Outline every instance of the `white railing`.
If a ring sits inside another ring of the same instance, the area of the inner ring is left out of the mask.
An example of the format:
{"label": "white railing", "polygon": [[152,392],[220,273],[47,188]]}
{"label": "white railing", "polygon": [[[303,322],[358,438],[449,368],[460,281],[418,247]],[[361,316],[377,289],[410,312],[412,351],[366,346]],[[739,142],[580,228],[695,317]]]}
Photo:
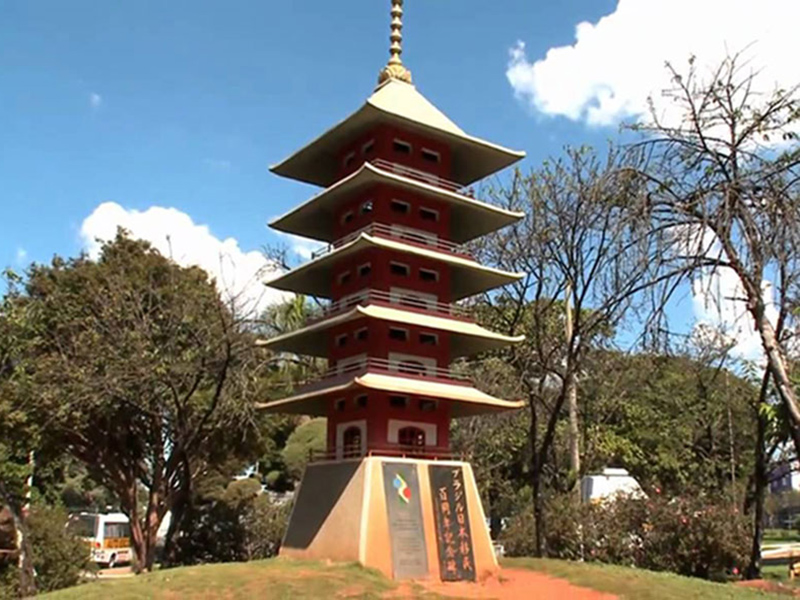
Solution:
{"label": "white railing", "polygon": [[424,313],[466,320],[471,320],[469,313],[465,308],[452,304],[443,303],[430,300],[421,297],[387,292],[379,290],[364,290],[364,292],[355,294],[343,300],[332,303],[324,307],[321,315],[313,320],[318,321],[351,309],[355,306],[360,305],[364,306],[372,304],[395,306]]}
{"label": "white railing", "polygon": [[380,223],[372,223],[351,233],[312,253],[312,259],[319,258],[356,239],[362,234],[366,234],[395,240],[426,248],[472,258],[464,246],[430,235]]}

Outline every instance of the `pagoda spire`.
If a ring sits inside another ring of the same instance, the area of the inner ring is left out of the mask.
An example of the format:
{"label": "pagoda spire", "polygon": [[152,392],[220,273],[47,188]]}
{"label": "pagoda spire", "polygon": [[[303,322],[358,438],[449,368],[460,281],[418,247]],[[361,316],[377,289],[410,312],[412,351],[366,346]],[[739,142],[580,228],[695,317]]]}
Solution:
{"label": "pagoda spire", "polygon": [[391,18],[390,49],[390,57],[386,66],[381,71],[379,75],[378,82],[379,86],[391,79],[396,79],[411,84],[412,80],[411,72],[403,65],[401,57],[402,51],[402,32],[403,24],[402,20],[403,12],[403,0],[391,0]]}

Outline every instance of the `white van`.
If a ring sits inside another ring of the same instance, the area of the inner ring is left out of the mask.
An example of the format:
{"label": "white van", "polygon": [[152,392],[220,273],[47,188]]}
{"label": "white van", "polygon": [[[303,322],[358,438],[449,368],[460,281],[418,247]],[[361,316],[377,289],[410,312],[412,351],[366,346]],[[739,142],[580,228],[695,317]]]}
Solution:
{"label": "white van", "polygon": [[82,538],[90,545],[92,561],[111,568],[121,563],[132,563],[133,555],[129,520],[127,516],[121,513],[110,513],[106,514],[82,512],[70,516],[68,526],[69,531]]}

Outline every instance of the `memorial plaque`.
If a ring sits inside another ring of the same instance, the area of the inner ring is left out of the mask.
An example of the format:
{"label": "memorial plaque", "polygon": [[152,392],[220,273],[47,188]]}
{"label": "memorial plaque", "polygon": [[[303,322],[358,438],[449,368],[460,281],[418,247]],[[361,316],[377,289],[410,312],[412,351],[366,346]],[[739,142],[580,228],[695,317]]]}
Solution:
{"label": "memorial plaque", "polygon": [[463,472],[461,466],[438,466],[430,465],[429,470],[436,526],[441,578],[444,581],[476,581],[476,576],[469,515],[464,484]]}
{"label": "memorial plaque", "polygon": [[417,465],[413,464],[392,462],[382,462],[384,486],[387,508],[393,567],[394,579],[424,578],[429,574],[427,558],[427,551],[419,490]]}

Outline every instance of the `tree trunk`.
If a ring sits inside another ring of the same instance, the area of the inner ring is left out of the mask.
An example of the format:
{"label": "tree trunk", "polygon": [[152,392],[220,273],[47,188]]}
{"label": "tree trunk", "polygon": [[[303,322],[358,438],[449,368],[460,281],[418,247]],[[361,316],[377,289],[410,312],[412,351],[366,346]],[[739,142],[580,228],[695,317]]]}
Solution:
{"label": "tree trunk", "polygon": [[790,418],[789,429],[797,454],[800,455],[800,409],[795,391],[790,378],[786,360],[781,348],[774,328],[766,317],[764,304],[761,297],[751,298],[750,311],[755,321],[756,328],[759,332],[768,362],[768,369],[772,376],[775,387],[782,402],[786,408]]}
{"label": "tree trunk", "polygon": [[532,462],[531,467],[531,483],[533,498],[533,512],[535,528],[535,556],[541,558],[546,557],[547,552],[545,531],[546,527],[546,519],[542,494],[542,457],[537,447],[538,443],[537,425],[537,415],[534,400],[530,399],[531,412],[530,429],[530,437]]}
{"label": "tree trunk", "polygon": [[9,508],[17,535],[18,559],[18,563],[20,590],[21,597],[26,598],[35,596],[37,593],[32,555],[32,549],[26,523],[15,507],[9,505]]}
{"label": "tree trunk", "polygon": [[580,451],[580,436],[578,410],[577,383],[575,374],[569,370],[566,376],[566,395],[568,410],[569,430],[568,428],[570,464],[569,462],[570,480],[569,484],[579,502],[581,497],[580,482],[580,472],[581,468]]}
{"label": "tree trunk", "polygon": [[755,450],[754,483],[754,522],[752,543],[751,547],[750,560],[745,572],[745,578],[750,579],[759,579],[761,575],[761,548],[764,526],[764,510],[765,494],[767,483],[767,474],[765,450],[766,436],[766,418],[762,415],[761,407],[766,404],[770,373],[769,368],[764,375],[758,403],[756,407],[757,435]]}
{"label": "tree trunk", "polygon": [[565,384],[568,410],[568,424],[569,462],[570,478],[569,485],[576,495],[580,503],[581,493],[579,484],[581,467],[580,462],[580,435],[578,409],[577,384],[577,378],[571,363],[571,350],[573,334],[573,321],[571,301],[572,297],[572,286],[568,280],[565,293],[565,338],[568,360]]}

